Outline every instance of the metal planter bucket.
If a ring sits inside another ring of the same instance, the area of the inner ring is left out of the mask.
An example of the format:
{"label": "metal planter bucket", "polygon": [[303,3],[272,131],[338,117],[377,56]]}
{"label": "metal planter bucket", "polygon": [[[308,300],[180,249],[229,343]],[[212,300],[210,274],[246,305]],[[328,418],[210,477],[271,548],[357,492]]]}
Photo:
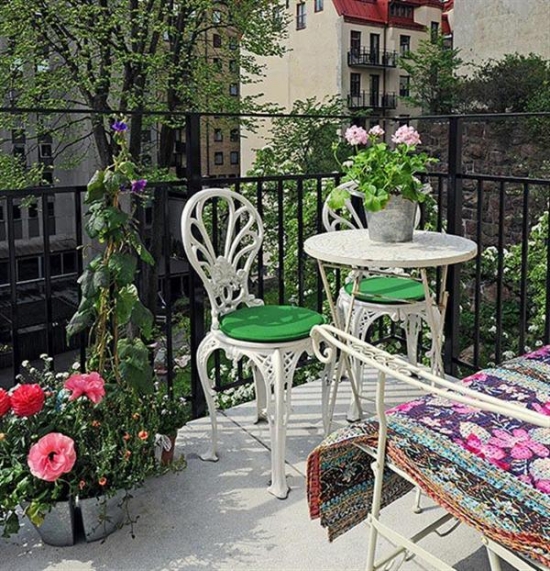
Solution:
{"label": "metal planter bucket", "polygon": [[61,501],[54,504],[49,512],[45,514],[43,523],[39,526],[34,525],[44,543],[49,545],[62,547],[63,546],[72,546],[75,542],[75,531],[74,522],[75,518],[74,507],[74,503],[71,499],[67,501]]}
{"label": "metal planter bucket", "polygon": [[376,212],[366,212],[369,235],[373,241],[389,243],[404,242],[412,241],[416,215],[417,203],[406,199],[400,196],[392,196],[383,210]]}
{"label": "metal planter bucket", "polygon": [[112,533],[123,525],[123,523],[127,502],[130,497],[125,490],[121,490],[115,495],[111,497],[103,496],[92,498],[78,499],[78,506],[81,512],[85,537],[87,542],[93,542],[104,538]]}

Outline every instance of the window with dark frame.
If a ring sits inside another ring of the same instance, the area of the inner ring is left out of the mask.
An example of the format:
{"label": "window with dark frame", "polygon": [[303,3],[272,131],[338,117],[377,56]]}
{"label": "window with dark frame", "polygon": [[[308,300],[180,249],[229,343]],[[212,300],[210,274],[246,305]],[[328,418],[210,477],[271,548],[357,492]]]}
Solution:
{"label": "window with dark frame", "polygon": [[361,74],[357,73],[350,73],[350,95],[353,97],[359,97],[361,90]]}
{"label": "window with dark frame", "polygon": [[212,14],[212,22],[216,24],[217,24],[221,23],[222,19],[222,15],[221,11],[217,10],[214,10]]}
{"label": "window with dark frame", "polygon": [[350,33],[350,52],[355,56],[359,56],[361,49],[361,32],[353,30]]}
{"label": "window with dark frame", "polygon": [[229,63],[229,71],[233,73],[237,72],[238,70],[237,60],[230,60]]}
{"label": "window with dark frame", "polygon": [[413,7],[409,6],[405,6],[394,2],[390,6],[390,16],[406,19],[412,20],[414,13]]}
{"label": "window with dark frame", "polygon": [[239,152],[237,151],[231,151],[230,154],[230,164],[233,165],[238,165],[239,163]]}
{"label": "window with dark frame", "polygon": [[402,97],[408,97],[410,94],[410,77],[408,76],[400,76],[399,81],[399,95]]}
{"label": "window with dark frame", "polygon": [[221,59],[217,58],[213,58],[212,62],[213,64],[213,65],[217,71],[222,71],[223,69],[223,65]]}
{"label": "window with dark frame", "polygon": [[231,83],[229,87],[229,92],[231,96],[238,96],[239,94],[239,85],[236,83]]}
{"label": "window with dark frame", "polygon": [[305,2],[301,2],[296,5],[296,29],[301,30],[306,28],[306,6]]}
{"label": "window with dark frame", "polygon": [[230,130],[230,142],[238,142],[240,141],[239,130],[238,128],[234,128]]}
{"label": "window with dark frame", "polygon": [[223,142],[223,134],[222,129],[218,128],[217,127],[214,131],[214,141],[217,142]]}
{"label": "window with dark frame", "polygon": [[52,147],[51,143],[41,143],[39,146],[39,157],[42,158],[51,158],[52,156]]}
{"label": "window with dark frame", "polygon": [[314,11],[317,12],[323,11],[324,7],[324,0],[315,0],[314,3]]}
{"label": "window with dark frame", "polygon": [[431,21],[431,41],[434,42],[436,41],[439,34],[439,23],[435,21]]}
{"label": "window with dark frame", "polygon": [[408,54],[410,52],[411,38],[410,36],[406,35],[400,35],[400,43],[399,52],[401,56]]}
{"label": "window with dark frame", "polygon": [[214,47],[218,48],[222,47],[222,39],[220,35],[218,34],[213,34],[212,38],[213,44]]}
{"label": "window with dark frame", "polygon": [[214,155],[214,164],[219,166],[224,164],[224,156],[223,152],[215,152]]}

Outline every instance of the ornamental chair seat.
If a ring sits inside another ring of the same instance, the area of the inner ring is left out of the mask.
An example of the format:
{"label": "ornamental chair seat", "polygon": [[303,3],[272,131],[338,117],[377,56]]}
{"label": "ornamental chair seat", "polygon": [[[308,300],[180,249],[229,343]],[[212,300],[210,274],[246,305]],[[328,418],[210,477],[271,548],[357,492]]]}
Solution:
{"label": "ornamental chair seat", "polygon": [[[336,304],[341,323],[346,323],[346,317],[350,315],[348,331],[356,337],[366,340],[371,326],[381,317],[388,316],[393,320],[400,323],[406,334],[407,357],[412,364],[417,364],[418,337],[422,324],[422,320],[426,320],[426,302],[422,283],[405,275],[397,274],[388,274],[385,269],[383,275],[376,273],[377,269],[373,268],[371,273],[365,274],[359,283],[358,291],[353,292],[354,280],[350,277],[347,282],[340,290]],[[355,229],[368,228],[363,208],[363,195],[357,191],[357,185],[352,181],[342,184],[339,188],[347,189],[350,195],[342,212],[337,212],[330,207],[328,197],[323,206],[322,219],[325,230],[329,232],[341,229]],[[325,394],[323,401],[325,406],[324,415],[326,433],[330,432],[331,422],[338,387],[331,387],[333,380],[329,374],[326,378]],[[362,391],[362,366],[360,362],[351,360],[357,385],[355,393],[360,399]],[[350,421],[358,421],[361,416],[361,407],[353,397],[346,417]],[[417,210],[417,224],[419,219]]]}
{"label": "ornamental chair seat", "polygon": [[245,197],[226,189],[205,189],[189,198],[182,214],[181,223],[183,243],[189,262],[201,279],[209,298],[212,321],[211,328],[199,345],[197,352],[197,368],[209,411],[212,429],[211,448],[200,458],[212,461],[218,461],[217,425],[215,397],[216,393],[215,380],[209,377],[208,359],[215,351],[222,350],[233,362],[246,359],[251,366],[256,394],[256,420],[268,419],[271,443],[271,482],[267,490],[280,499],[286,498],[289,490],[285,474],[286,429],[291,409],[291,390],[294,373],[300,358],[304,353],[312,354],[311,328],[324,322],[322,315],[306,308],[284,305],[266,305],[248,291],[253,266],[259,255],[264,234],[263,225],[258,212]]}

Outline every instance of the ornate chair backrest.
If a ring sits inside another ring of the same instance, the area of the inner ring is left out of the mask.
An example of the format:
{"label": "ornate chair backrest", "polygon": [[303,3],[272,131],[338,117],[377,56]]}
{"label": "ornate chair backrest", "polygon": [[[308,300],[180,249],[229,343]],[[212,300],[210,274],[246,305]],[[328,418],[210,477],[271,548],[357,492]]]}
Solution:
{"label": "ornate chair backrest", "polygon": [[335,211],[330,207],[328,197],[324,203],[322,213],[322,220],[324,228],[327,232],[336,231],[342,229],[357,229],[366,228],[366,220],[364,211],[362,207],[362,195],[356,191],[357,185],[354,181],[350,181],[338,186],[338,188],[350,191],[351,198],[346,201],[345,206],[346,212]]}
{"label": "ornate chair backrest", "polygon": [[190,263],[200,277],[208,294],[211,306],[213,328],[217,330],[220,317],[237,309],[241,304],[250,305],[262,305],[262,301],[255,298],[249,291],[249,278],[252,266],[260,249],[264,234],[263,224],[256,209],[246,198],[232,191],[225,189],[212,188],[203,190],[192,196],[187,202],[181,217],[181,229],[184,248]]}

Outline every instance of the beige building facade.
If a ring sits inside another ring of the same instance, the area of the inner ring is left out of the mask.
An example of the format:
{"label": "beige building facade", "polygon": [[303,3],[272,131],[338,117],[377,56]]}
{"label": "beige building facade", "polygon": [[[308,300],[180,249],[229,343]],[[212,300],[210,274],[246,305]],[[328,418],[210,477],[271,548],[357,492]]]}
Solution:
{"label": "beige building facade", "polygon": [[[367,125],[380,117],[391,117],[415,114],[417,110],[408,106],[404,99],[409,93],[409,77],[399,66],[399,56],[410,50],[415,51],[421,41],[440,31],[444,4],[438,0],[289,0],[282,5],[290,21],[285,55],[278,58],[265,58],[266,74],[258,83],[242,86],[243,95],[262,95],[262,100],[278,105],[289,112],[296,101],[314,97],[319,101],[331,96],[339,96],[351,112],[361,112],[373,118],[365,121]],[[241,145],[241,170],[244,174],[253,164],[256,149],[262,148],[269,140],[269,122],[264,122],[256,133],[246,132]]]}
{"label": "beige building facade", "polygon": [[549,0],[455,0],[452,20],[453,46],[459,49],[461,58],[465,61],[479,63],[491,59],[501,59],[505,54],[519,53],[525,55],[535,53],[546,59],[550,59],[550,24],[548,18]]}

